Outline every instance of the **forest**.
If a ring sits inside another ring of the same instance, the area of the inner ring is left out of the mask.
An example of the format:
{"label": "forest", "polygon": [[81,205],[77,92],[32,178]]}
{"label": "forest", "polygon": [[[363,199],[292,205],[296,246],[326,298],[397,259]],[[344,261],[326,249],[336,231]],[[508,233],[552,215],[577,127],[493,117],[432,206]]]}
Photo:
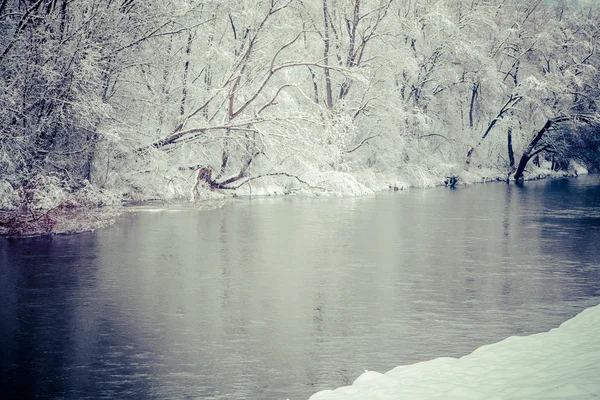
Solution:
{"label": "forest", "polygon": [[60,218],[70,220],[77,210],[151,200],[198,201],[236,194],[361,195],[383,190],[494,180],[519,181],[549,171],[600,170],[600,138],[598,102],[600,98],[600,4],[592,0],[229,0],[0,0],[0,234],[40,230],[55,231]]}

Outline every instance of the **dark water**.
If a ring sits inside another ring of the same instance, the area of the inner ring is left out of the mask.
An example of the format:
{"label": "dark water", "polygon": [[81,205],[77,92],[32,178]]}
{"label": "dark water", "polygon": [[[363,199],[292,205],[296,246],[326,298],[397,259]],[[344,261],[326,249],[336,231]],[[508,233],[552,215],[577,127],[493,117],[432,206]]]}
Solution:
{"label": "dark water", "polygon": [[590,306],[600,303],[600,180],[598,176],[528,183],[523,187],[501,184],[481,185],[453,190],[444,188],[383,194],[368,198],[306,199],[291,198],[240,200],[218,211],[140,212],[111,228],[88,234],[21,240],[0,240],[0,392],[6,397],[32,398],[249,399],[305,399],[318,390],[349,384],[366,369],[384,372],[393,367],[442,356],[460,356],[505,337],[546,331]]}

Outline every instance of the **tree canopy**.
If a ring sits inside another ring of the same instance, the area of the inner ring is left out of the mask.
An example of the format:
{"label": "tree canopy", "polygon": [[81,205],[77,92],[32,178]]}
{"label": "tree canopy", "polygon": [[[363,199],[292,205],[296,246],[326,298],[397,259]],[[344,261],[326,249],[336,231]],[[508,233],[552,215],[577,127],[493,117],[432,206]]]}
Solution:
{"label": "tree canopy", "polygon": [[251,185],[274,185],[284,192],[299,190],[362,193],[388,185],[430,185],[442,182],[445,176],[463,173],[521,178],[531,159],[544,160],[563,167],[575,159],[593,169],[598,169],[598,130],[600,6],[593,1],[497,0],[456,1],[428,0],[318,0],[219,1],[215,0],[0,0],[0,208],[9,209],[36,199],[50,198],[54,188],[68,194],[83,188],[112,191],[128,199],[195,197],[211,190],[251,190]]}

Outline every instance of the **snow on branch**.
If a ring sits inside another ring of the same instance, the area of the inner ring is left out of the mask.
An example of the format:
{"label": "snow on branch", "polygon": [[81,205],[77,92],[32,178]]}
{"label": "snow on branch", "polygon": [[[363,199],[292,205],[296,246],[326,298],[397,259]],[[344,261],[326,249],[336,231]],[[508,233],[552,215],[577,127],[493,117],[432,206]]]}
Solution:
{"label": "snow on branch", "polygon": [[221,189],[231,189],[235,190],[248,183],[255,180],[267,177],[278,176],[283,176],[287,177],[292,178],[312,189],[318,189],[326,192],[326,189],[322,187],[313,185],[296,175],[284,172],[274,172],[270,173],[263,174],[253,177],[248,178],[243,182],[233,187],[221,187]]}
{"label": "snow on branch", "polygon": [[357,150],[361,147],[369,140],[377,137],[380,136],[380,133],[372,135],[368,135],[360,141],[360,143],[351,149],[345,151],[345,153],[351,153]]}

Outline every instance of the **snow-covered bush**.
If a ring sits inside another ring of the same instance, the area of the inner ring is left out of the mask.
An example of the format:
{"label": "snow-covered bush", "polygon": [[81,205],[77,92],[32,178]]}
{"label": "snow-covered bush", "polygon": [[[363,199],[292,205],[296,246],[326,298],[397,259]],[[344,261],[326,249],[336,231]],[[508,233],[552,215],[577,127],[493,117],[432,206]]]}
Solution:
{"label": "snow-covered bush", "polygon": [[13,189],[12,185],[8,182],[4,180],[0,180],[0,210],[15,210],[19,202],[19,196],[17,191]]}

